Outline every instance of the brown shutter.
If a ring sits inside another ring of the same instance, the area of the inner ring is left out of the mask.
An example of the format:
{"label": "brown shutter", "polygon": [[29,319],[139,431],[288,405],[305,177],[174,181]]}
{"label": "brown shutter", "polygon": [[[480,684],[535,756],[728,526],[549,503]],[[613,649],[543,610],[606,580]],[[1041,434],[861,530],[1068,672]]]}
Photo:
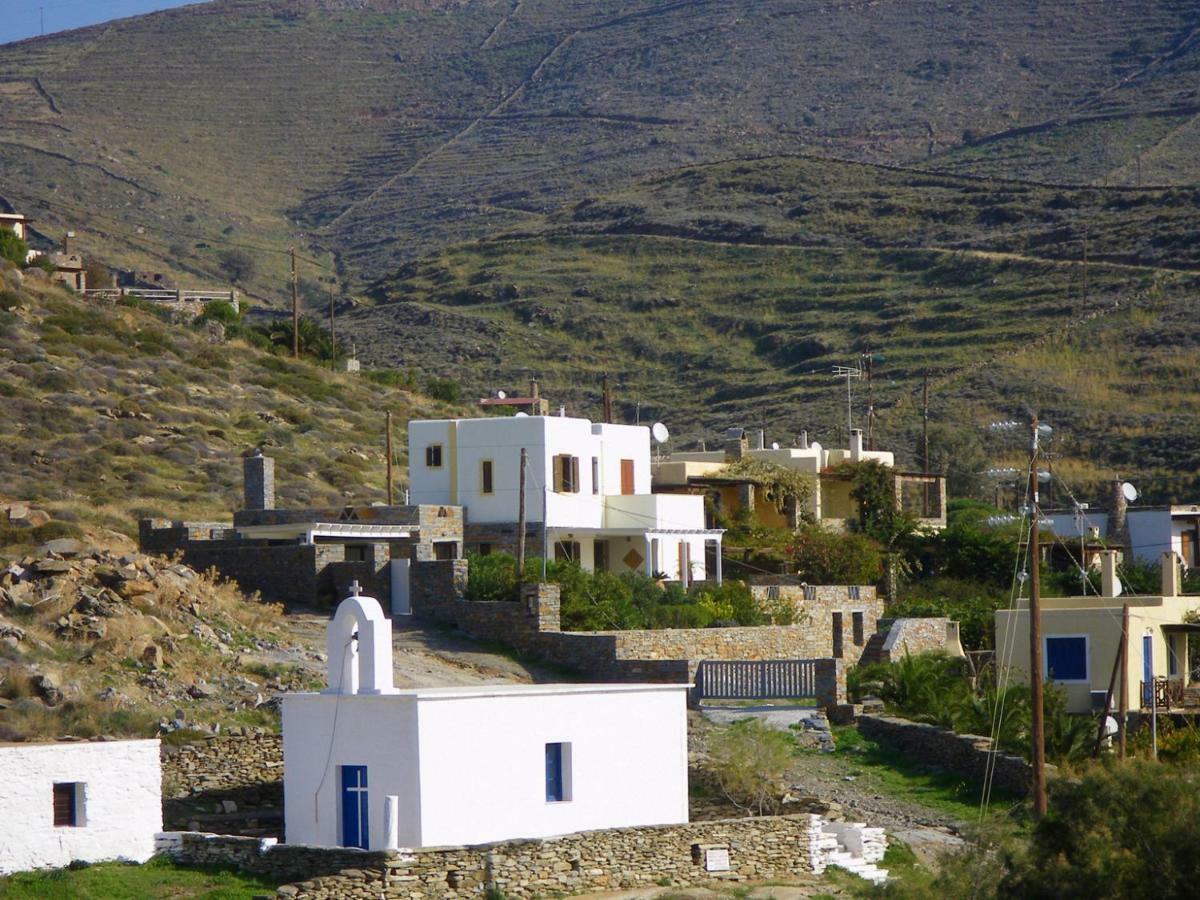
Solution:
{"label": "brown shutter", "polygon": [[634,494],[634,461],[630,459],[621,459],[621,493],[624,495],[630,495]]}
{"label": "brown shutter", "polygon": [[578,457],[571,457],[571,492],[576,493],[580,492],[580,461]]}
{"label": "brown shutter", "polygon": [[53,784],[53,813],[55,826],[76,826],[75,805],[75,783],[70,783]]}

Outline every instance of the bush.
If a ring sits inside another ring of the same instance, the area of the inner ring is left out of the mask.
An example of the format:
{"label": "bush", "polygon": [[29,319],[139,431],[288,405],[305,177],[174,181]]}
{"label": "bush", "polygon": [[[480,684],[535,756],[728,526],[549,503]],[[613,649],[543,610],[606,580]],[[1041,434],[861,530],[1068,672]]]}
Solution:
{"label": "bush", "polygon": [[990,649],[994,644],[994,614],[996,609],[1007,604],[1007,597],[976,581],[944,577],[934,577],[916,581],[906,585],[899,600],[888,607],[888,615],[892,617],[947,617],[958,622],[960,627],[960,638],[965,650]]}
{"label": "bush", "polygon": [[418,381],[416,369],[411,367],[405,371],[394,369],[372,369],[363,371],[363,377],[377,384],[388,387],[393,387],[411,391],[416,390]]}
{"label": "bush", "polygon": [[234,307],[231,302],[224,300],[217,300],[206,303],[201,314],[198,318],[199,321],[212,321],[219,322],[224,325],[232,325],[238,323],[241,318],[240,311]]}
{"label": "bush", "polygon": [[761,815],[777,812],[786,792],[785,776],[793,755],[794,745],[790,735],[769,727],[756,719],[747,718],[739,721],[713,736],[709,742],[709,762],[710,770],[722,794],[732,803],[742,809]]}
{"label": "bush", "polygon": [[819,525],[809,525],[797,530],[787,551],[796,569],[796,574],[809,583],[818,584],[874,584],[881,577],[881,557],[876,542],[861,533],[840,534],[826,529]]}
{"label": "bush", "polygon": [[17,235],[15,231],[7,228],[0,228],[0,259],[5,259],[18,266],[24,267],[28,248],[26,242]]}
{"label": "bush", "polygon": [[243,282],[252,277],[256,268],[254,258],[244,251],[239,249],[229,249],[221,251],[218,255],[218,263],[222,271],[230,277],[234,282]]}
{"label": "bush", "polygon": [[461,387],[453,379],[435,377],[428,379],[424,393],[430,398],[448,403],[458,403],[461,398]]}

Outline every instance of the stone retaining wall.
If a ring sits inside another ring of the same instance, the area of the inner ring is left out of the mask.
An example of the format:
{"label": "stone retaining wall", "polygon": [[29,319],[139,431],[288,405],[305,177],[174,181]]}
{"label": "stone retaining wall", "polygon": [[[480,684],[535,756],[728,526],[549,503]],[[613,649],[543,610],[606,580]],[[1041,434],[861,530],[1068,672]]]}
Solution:
{"label": "stone retaining wall", "polygon": [[951,655],[963,655],[958,636],[958,624],[946,617],[927,617],[923,618],[900,618],[891,623],[878,660],[887,663],[898,661],[906,655],[917,655],[930,652],[944,652]]}
{"label": "stone retaining wall", "polygon": [[161,745],[161,757],[163,784],[163,797],[167,799],[182,798],[209,792],[234,790],[281,782],[283,775],[282,736],[270,733],[252,733],[245,735],[222,735],[178,746]]}
{"label": "stone retaining wall", "polygon": [[[976,735],[961,735],[940,727],[895,717],[872,715],[859,715],[856,721],[861,734],[924,764],[943,767],[979,782],[984,780],[990,756],[990,740]],[[993,786],[1018,796],[1027,796],[1031,788],[1032,768],[1022,757],[1001,753],[994,756]],[[1055,766],[1046,766],[1048,778],[1057,772]]]}
{"label": "stone retaining wall", "polygon": [[279,888],[279,896],[331,900],[345,898],[477,898],[492,890],[516,897],[671,885],[682,886],[729,880],[785,878],[813,873],[813,851],[825,837],[820,816],[806,814],[665,826],[592,831],[544,839],[503,842],[478,846],[373,852],[285,845],[252,839],[188,833],[163,834],[160,848],[187,865],[229,865],[278,878],[306,880]]}

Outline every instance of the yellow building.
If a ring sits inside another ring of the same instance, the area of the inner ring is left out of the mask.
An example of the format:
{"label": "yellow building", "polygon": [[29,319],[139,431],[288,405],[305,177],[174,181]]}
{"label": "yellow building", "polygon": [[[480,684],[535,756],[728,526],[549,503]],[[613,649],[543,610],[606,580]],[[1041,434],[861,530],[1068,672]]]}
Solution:
{"label": "yellow building", "polygon": [[[653,470],[653,490],[657,493],[700,493],[708,495],[716,508],[727,516],[749,506],[759,524],[771,527],[796,528],[802,516],[834,528],[843,528],[858,515],[857,503],[851,498],[851,479],[836,468],[846,462],[875,461],[894,470],[897,502],[906,510],[913,513],[925,528],[942,529],[946,523],[945,479],[941,476],[895,470],[894,453],[864,450],[861,430],[853,429],[849,448],[827,448],[803,438],[799,448],[764,447],[761,431],[748,438],[740,429],[733,429],[722,450],[674,452],[668,459],[657,462]],[[812,477],[812,489],[803,507],[792,506],[780,509],[765,497],[766,489],[749,479],[721,473],[730,462],[746,458],[777,465]]]}
{"label": "yellow building", "polygon": [[[1128,607],[1128,629],[1124,637],[1129,670],[1117,673],[1111,707],[1116,711],[1123,677],[1130,710],[1148,709],[1151,705],[1147,684],[1156,683],[1159,708],[1197,705],[1191,697],[1188,647],[1189,635],[1200,630],[1200,626],[1186,622],[1200,607],[1200,596],[1180,596],[1181,573],[1178,557],[1173,553],[1163,554],[1162,592],[1158,595],[1122,595],[1116,572],[1116,551],[1101,552],[1102,596],[1042,598],[1041,621],[1043,668],[1046,678],[1065,690],[1071,713],[1103,708],[1104,698],[1118,662],[1122,642],[1124,611]],[[1028,601],[1022,598],[1014,609],[995,612],[998,675],[1017,683],[1028,683],[1030,670]]]}

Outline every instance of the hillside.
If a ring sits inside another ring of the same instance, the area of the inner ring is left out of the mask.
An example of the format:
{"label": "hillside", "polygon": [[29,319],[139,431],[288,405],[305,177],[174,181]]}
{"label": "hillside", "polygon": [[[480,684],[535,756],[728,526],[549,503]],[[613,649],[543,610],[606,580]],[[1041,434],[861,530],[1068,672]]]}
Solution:
{"label": "hillside", "polygon": [[[1058,469],[1091,481],[1117,470],[1165,493],[1197,469],[1189,435],[1198,423],[1194,377],[1200,333],[1188,314],[1198,286],[1193,190],[1070,190],[906,172],[810,159],[771,159],[692,168],[563,210],[538,233],[459,246],[403,267],[376,288],[377,307],[359,311],[345,321],[371,361],[442,368],[479,392],[519,386],[529,374],[541,375],[545,394],[576,412],[597,413],[601,372],[613,373],[622,417],[663,418],[682,445],[734,424],[766,427],[769,439],[788,440],[803,427],[828,444],[845,422],[845,381],[832,377],[832,366],[853,364],[867,348],[880,354],[873,386],[881,440],[914,465],[922,373],[932,372],[935,449],[940,458],[967,439],[978,446],[987,421],[1038,409],[1060,432]],[[996,443],[980,452],[997,460],[1019,451]],[[855,417],[861,425],[866,391],[855,385]],[[1082,238],[1088,226],[1089,260],[1085,293]]]}
{"label": "hillside", "polygon": [[[241,455],[259,445],[277,459],[277,498],[280,505],[333,505],[384,499],[384,410],[391,409],[396,420],[396,446],[403,448],[403,423],[412,417],[454,411],[422,397],[266,353],[239,342],[214,343],[207,330],[168,322],[146,309],[83,302],[61,290],[8,270],[0,273],[0,392],[6,412],[0,419],[0,484],[11,499],[35,501],[63,524],[135,535],[137,517],[152,515],[191,519],[228,518],[241,503]],[[5,530],[0,521],[0,545],[38,542],[38,535]]]}
{"label": "hillside", "polygon": [[1091,14],[1092,3],[1043,0],[879,3],[802,0],[634,0],[620,5],[578,0],[220,0],[0,47],[0,164],[6,176],[0,196],[33,215],[45,235],[76,227],[84,248],[112,263],[144,270],[188,273],[188,282],[224,279],[220,251],[239,248],[256,256],[244,287],[274,301],[286,290],[286,248],[295,242],[306,255],[302,270],[308,302],[317,303],[335,266],[345,287],[366,284],[406,259],[503,229],[530,227],[561,204],[620,188],[647,174],[718,159],[797,152],[1076,183],[1135,183],[1195,184],[1200,175],[1195,153],[1200,0],[1105,4],[1103,16]]}

